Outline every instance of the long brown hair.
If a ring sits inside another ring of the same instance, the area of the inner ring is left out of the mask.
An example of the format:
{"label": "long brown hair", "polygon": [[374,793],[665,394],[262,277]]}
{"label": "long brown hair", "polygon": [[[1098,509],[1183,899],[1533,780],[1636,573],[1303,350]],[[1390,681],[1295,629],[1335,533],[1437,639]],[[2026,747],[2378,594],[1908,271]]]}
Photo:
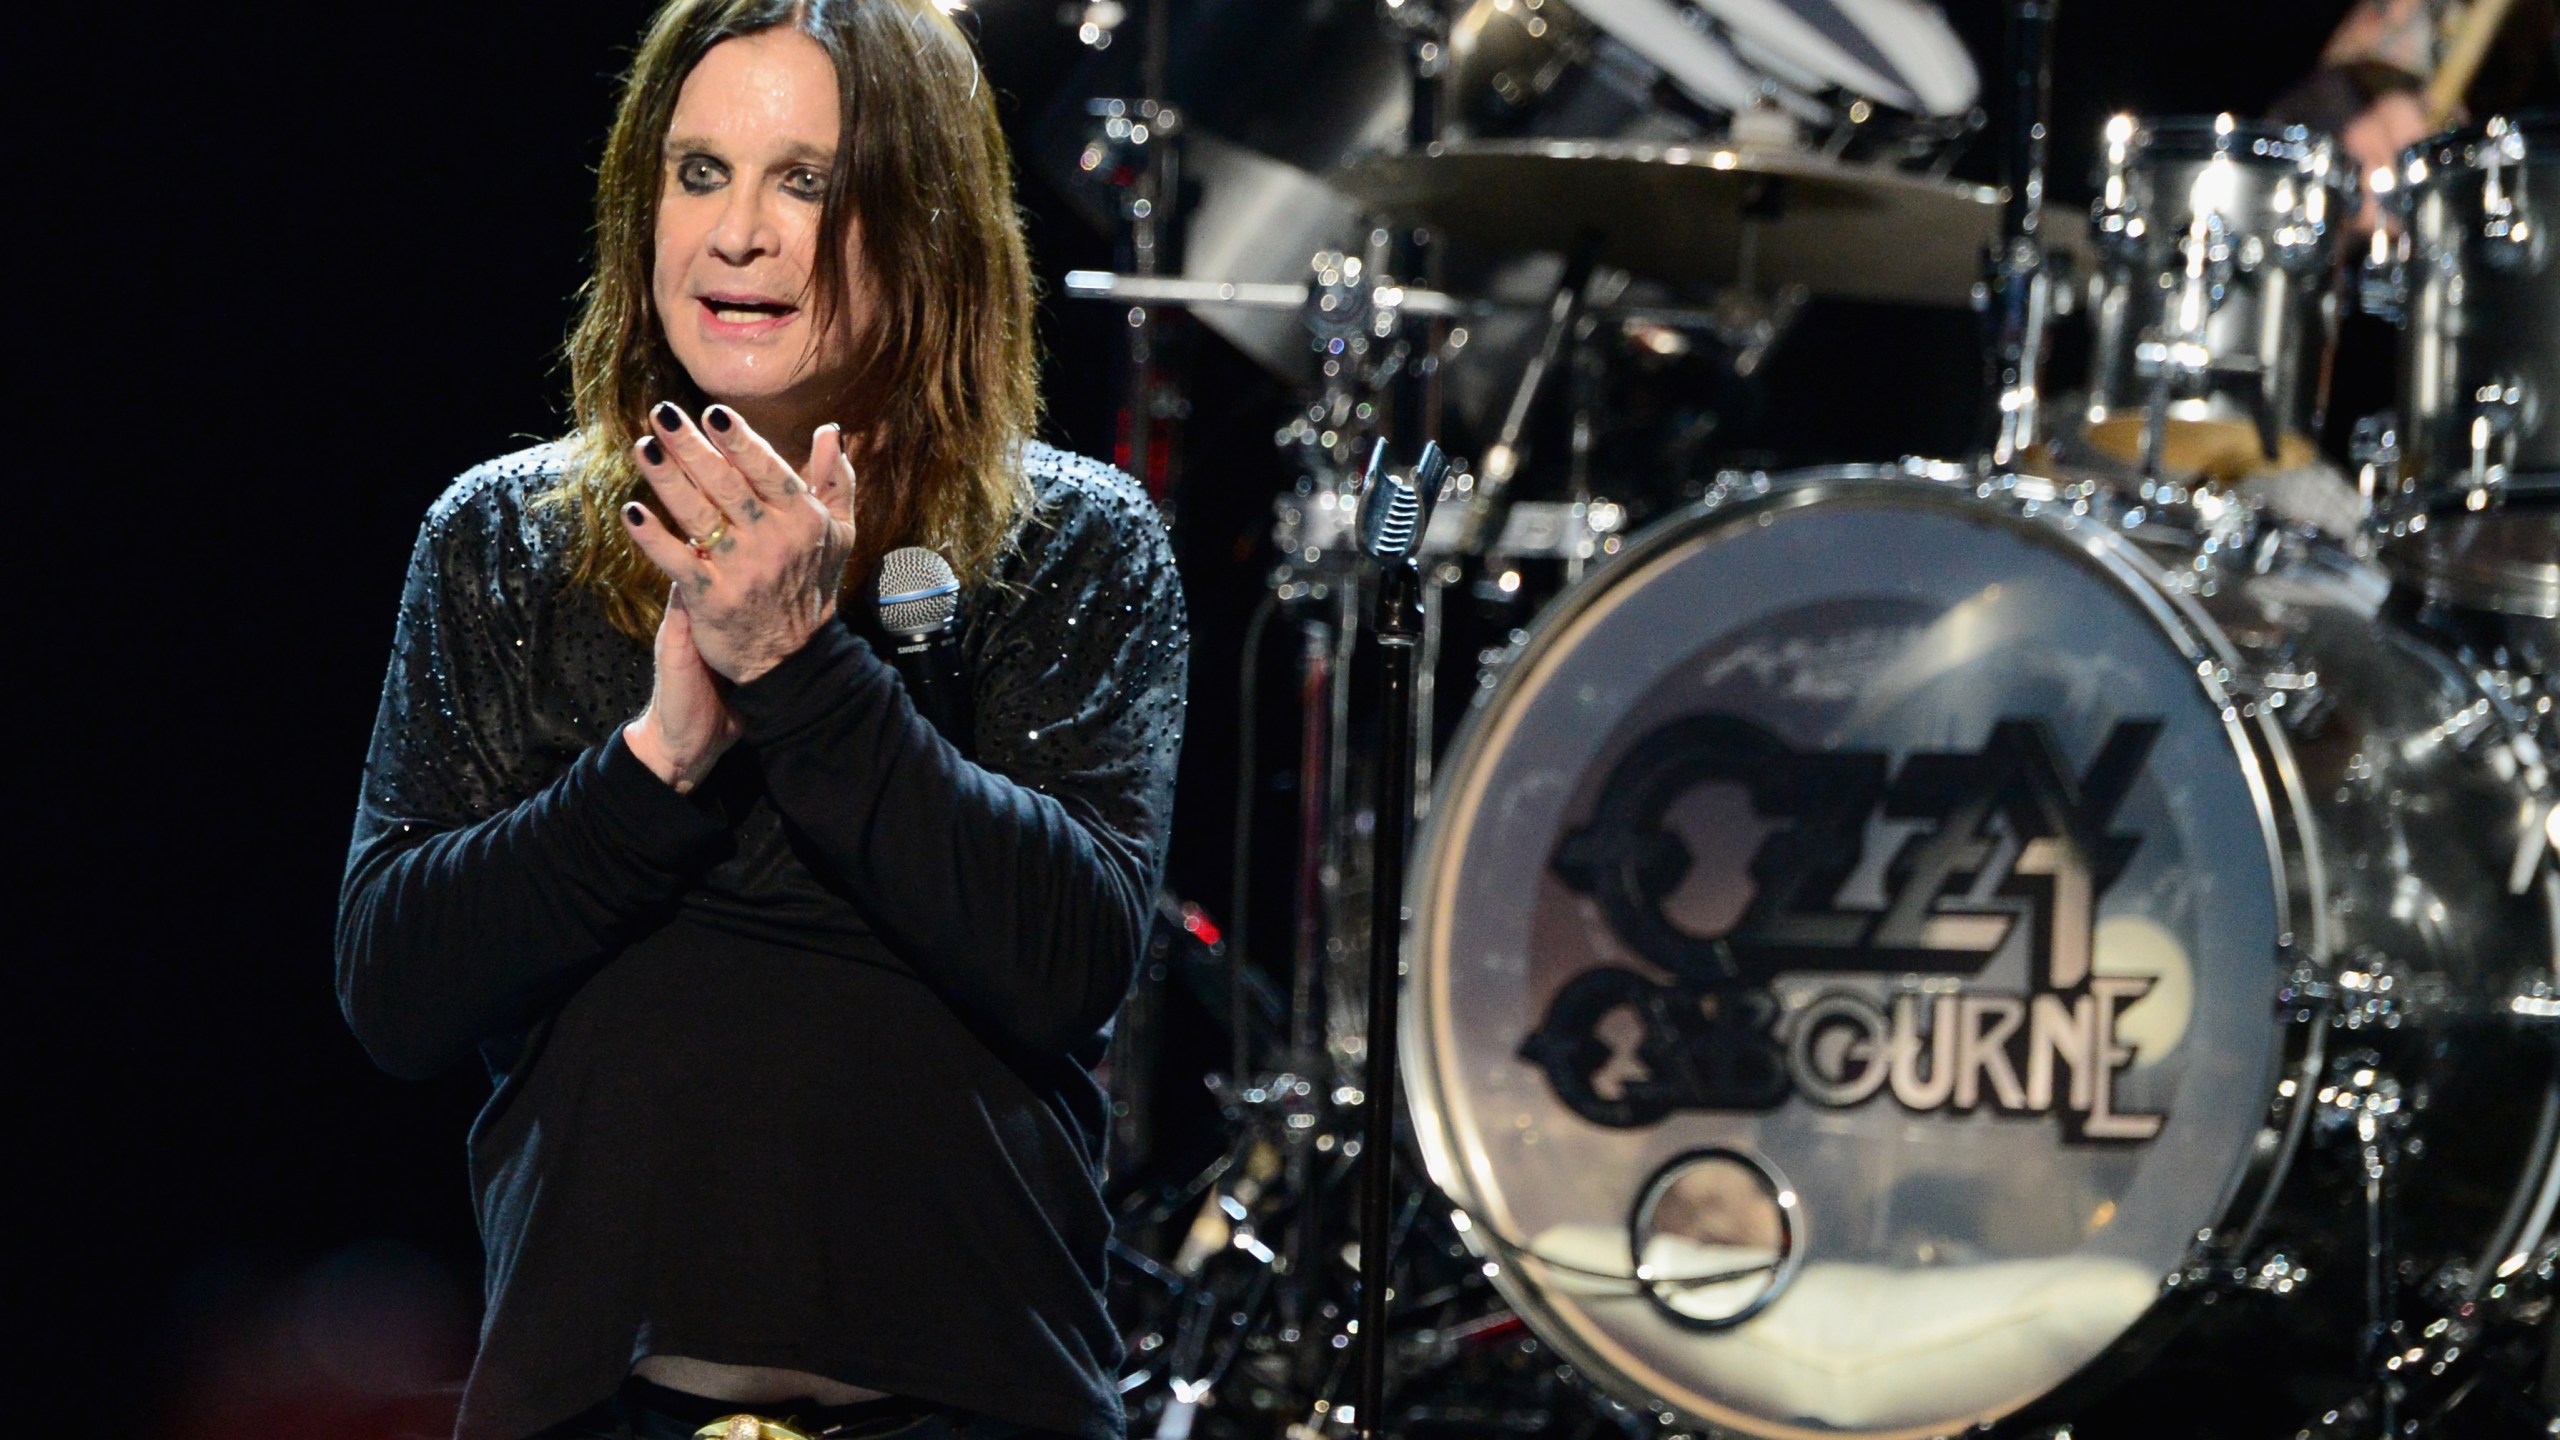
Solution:
{"label": "long brown hair", "polygon": [[1019,451],[1038,420],[1031,272],[1015,205],[1010,157],[971,43],[932,0],[668,0],[652,21],[628,75],[598,176],[595,271],[582,290],[583,310],[568,345],[578,455],[547,498],[573,519],[572,578],[598,595],[616,627],[645,640],[663,612],[665,579],[635,548],[615,512],[643,489],[630,457],[650,406],[668,398],[695,409],[705,399],[669,349],[650,291],[662,150],[681,84],[718,42],[789,25],[819,43],[832,59],[842,93],[838,159],[821,209],[810,315],[822,334],[840,322],[851,284],[853,221],[860,219],[860,264],[873,295],[873,320],[831,416],[863,442],[857,503],[858,548],[846,574],[857,581],[890,549],[914,543],[937,548],[967,581],[988,575],[1029,499]]}

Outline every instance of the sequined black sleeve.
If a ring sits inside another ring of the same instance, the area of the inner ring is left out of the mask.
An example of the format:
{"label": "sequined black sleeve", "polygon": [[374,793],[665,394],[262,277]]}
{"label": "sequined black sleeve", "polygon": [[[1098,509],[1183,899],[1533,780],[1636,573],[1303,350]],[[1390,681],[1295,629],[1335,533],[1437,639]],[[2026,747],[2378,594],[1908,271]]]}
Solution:
{"label": "sequined black sleeve", "polygon": [[1068,1054],[1093,1038],[1118,1004],[1140,953],[1168,830],[1188,663],[1184,612],[1168,545],[1152,504],[1117,473],[1049,452],[1074,478],[1047,476],[1042,502],[995,586],[982,588],[983,617],[971,626],[980,764],[964,760],[909,704],[891,669],[854,633],[832,624],[800,653],[733,694],[775,805],[817,852],[812,864],[851,896],[901,956],[959,1012],[1032,1053]]}
{"label": "sequined black sleeve", "polygon": [[726,846],[724,821],[662,783],[609,732],[599,744],[550,722],[532,695],[527,641],[543,620],[545,574],[525,542],[521,511],[492,502],[493,479],[464,479],[429,516],[412,556],[364,781],[337,924],[337,981],[343,1012],[370,1054],[390,1072],[423,1078],[467,1057],[481,1040],[527,1027],[636,926],[670,911],[682,887]]}

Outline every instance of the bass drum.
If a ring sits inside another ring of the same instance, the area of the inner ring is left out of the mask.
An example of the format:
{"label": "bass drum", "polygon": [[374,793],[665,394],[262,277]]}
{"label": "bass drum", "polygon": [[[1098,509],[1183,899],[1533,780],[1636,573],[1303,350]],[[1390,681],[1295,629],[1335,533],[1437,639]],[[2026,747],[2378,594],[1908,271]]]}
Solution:
{"label": "bass drum", "polygon": [[[1759,477],[1655,527],[1542,617],[1472,716],[1445,770],[1410,892],[1407,1082],[1424,1159],[1497,1284],[1530,1324],[1614,1396],[1685,1424],[1756,1436],[1897,1439],[2072,1421],[2080,1434],[2223,1434],[2250,1394],[2288,1432],[2353,1398],[2371,1274],[2409,1341],[2411,1374],[2442,1374],[2548,1256],[2560,1087],[2550,1022],[2560,909],[2543,754],[2447,652],[2379,616],[2384,582],[2336,548],[2272,531],[2238,563],[2166,572],[2131,545],[2090,494],[2023,478],[1986,486],[1918,469]],[[2387,1252],[2367,1265],[2367,1175]]]}

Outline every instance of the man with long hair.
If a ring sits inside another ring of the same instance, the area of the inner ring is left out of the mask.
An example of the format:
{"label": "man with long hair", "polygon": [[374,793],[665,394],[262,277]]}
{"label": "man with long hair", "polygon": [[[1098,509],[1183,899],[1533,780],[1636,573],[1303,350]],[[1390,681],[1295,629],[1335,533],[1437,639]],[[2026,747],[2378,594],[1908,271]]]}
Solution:
{"label": "man with long hair", "polygon": [[[1090,1071],[1140,951],[1167,832],[1188,649],[1180,594],[1159,519],[1124,475],[1037,444],[1030,278],[994,105],[967,40],[930,0],[671,0],[653,21],[631,71],[599,175],[596,269],[571,346],[577,433],[469,471],[432,508],[412,556],[341,898],[336,964],[343,1011],[380,1065],[424,1077],[478,1054],[497,1083],[469,1138],[470,1168],[487,1255],[486,1316],[458,1427],[461,1440],[711,1434],[1120,1435],[1116,1338],[1101,1301],[1109,1220],[1097,1189],[1105,1103]],[[865,633],[880,556],[907,544],[938,549],[967,586],[962,635],[979,747],[966,757],[921,717]]]}

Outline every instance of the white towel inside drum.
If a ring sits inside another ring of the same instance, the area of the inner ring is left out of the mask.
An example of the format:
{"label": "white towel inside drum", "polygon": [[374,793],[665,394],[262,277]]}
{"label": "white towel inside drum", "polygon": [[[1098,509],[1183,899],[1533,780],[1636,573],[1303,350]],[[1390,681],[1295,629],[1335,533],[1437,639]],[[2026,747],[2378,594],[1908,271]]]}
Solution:
{"label": "white towel inside drum", "polygon": [[[1680,1337],[1676,1375],[1707,1396],[1753,1414],[1846,1429],[1902,1428],[2002,1412],[2047,1390],[2113,1341],[2159,1294],[2159,1276],[2130,1262],[2095,1255],[1905,1269],[1872,1264],[1808,1263],[1770,1307],[1734,1329]],[[1580,1269],[1625,1274],[1628,1252],[1624,1230],[1576,1225],[1550,1228],[1532,1246],[1537,1253]],[[1741,1268],[1767,1252],[1681,1243],[1677,1256],[1657,1239],[1648,1267],[1672,1276]],[[1522,1267],[1552,1290],[1584,1300],[1630,1293],[1634,1283],[1573,1274],[1531,1262]],[[1729,1309],[1760,1282],[1754,1279],[1698,1288],[1696,1300],[1711,1309]],[[1604,1303],[1594,1313],[1615,1319],[1618,1312]]]}

